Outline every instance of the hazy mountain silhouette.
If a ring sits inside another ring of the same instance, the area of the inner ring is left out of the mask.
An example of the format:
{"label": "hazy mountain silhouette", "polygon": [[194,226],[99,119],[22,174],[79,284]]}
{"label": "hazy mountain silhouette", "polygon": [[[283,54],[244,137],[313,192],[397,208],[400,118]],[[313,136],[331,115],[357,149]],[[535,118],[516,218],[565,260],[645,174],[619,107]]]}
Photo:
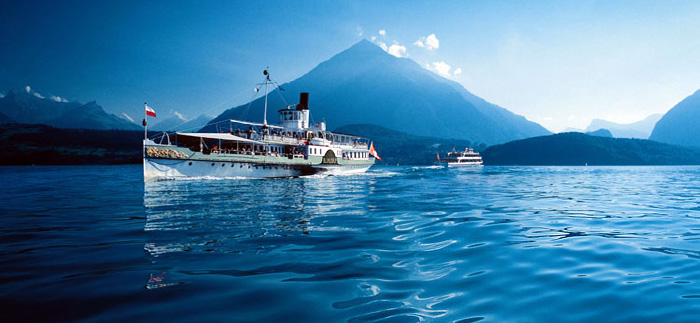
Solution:
{"label": "hazy mountain silhouette", "polygon": [[140,126],[112,114],[106,113],[103,108],[93,101],[86,104],[75,102],[62,102],[40,97],[24,91],[9,91],[5,97],[0,99],[0,112],[16,123],[23,124],[44,124],[60,128],[83,129],[102,129],[107,130],[112,129],[135,130],[141,129]]}
{"label": "hazy mountain silhouette", "polygon": [[592,121],[585,131],[590,132],[602,129],[608,129],[614,137],[621,138],[629,138],[648,139],[656,123],[660,120],[663,115],[661,114],[653,114],[642,120],[637,122],[626,124],[621,124],[599,119],[593,119]]}
{"label": "hazy mountain silhouette", "polygon": [[614,137],[610,130],[604,129],[597,129],[599,130],[585,132],[587,133],[586,134],[593,136],[603,137],[612,138]]}
{"label": "hazy mountain silhouette", "polygon": [[700,147],[700,89],[693,94],[687,97],[671,109],[657,122],[649,139],[666,143],[688,146]]}
{"label": "hazy mountain silhouette", "polygon": [[174,113],[169,117],[164,118],[164,114],[157,122],[152,125],[150,125],[153,119],[149,120],[149,128],[159,131],[163,131],[172,130],[189,121],[190,120],[178,113]]}
{"label": "hazy mountain silhouette", "polygon": [[[456,138],[491,144],[541,135],[550,133],[543,127],[507,110],[487,102],[469,92],[457,83],[441,77],[423,68],[410,59],[394,57],[368,41],[363,40],[321,64],[300,78],[281,86],[286,91],[274,90],[268,96],[268,123],[277,124],[277,110],[298,102],[299,92],[310,92],[309,106],[315,122],[325,120],[331,129],[349,124],[375,124],[391,129],[416,135],[446,138]],[[263,119],[264,98],[260,97],[248,104],[229,109],[210,122],[234,119],[259,122]],[[216,131],[215,127],[209,126],[204,131]]]}
{"label": "hazy mountain silhouette", "polygon": [[16,91],[10,90],[0,101],[0,113],[4,114],[15,122],[22,124],[39,124],[49,120],[59,118],[68,111],[81,105],[75,102],[59,102],[52,100],[38,97],[30,93],[23,91]]}
{"label": "hazy mountain silhouette", "polygon": [[58,128],[77,129],[88,129],[109,130],[113,129],[126,130],[137,130],[142,129],[140,126],[123,119],[115,115],[106,113],[94,100],[84,105],[78,106],[68,111],[60,117],[42,122],[44,124]]}
{"label": "hazy mountain silhouette", "polygon": [[566,127],[566,128],[559,132],[559,133],[576,132],[581,133],[585,133],[586,131],[587,130],[571,127]]}
{"label": "hazy mountain silhouette", "polygon": [[[173,114],[173,116],[155,124],[151,129],[158,131],[170,131],[191,132],[195,132],[203,127],[208,124],[209,121],[214,117],[203,114],[196,118],[191,120],[186,118],[179,114]],[[149,129],[151,128],[149,125]]]}
{"label": "hazy mountain silhouette", "polygon": [[182,124],[175,129],[182,132],[195,132],[203,127],[208,124],[209,121],[213,119],[213,116],[203,114],[198,117],[187,122]]}

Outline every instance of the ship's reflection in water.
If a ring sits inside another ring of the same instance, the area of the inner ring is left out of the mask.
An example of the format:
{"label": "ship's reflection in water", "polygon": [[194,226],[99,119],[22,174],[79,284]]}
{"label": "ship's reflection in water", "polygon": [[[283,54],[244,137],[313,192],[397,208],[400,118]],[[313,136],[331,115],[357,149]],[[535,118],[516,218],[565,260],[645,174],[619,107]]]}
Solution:
{"label": "ship's reflection in water", "polygon": [[[364,198],[369,192],[372,181],[349,176],[333,178],[312,177],[308,178],[252,180],[198,180],[145,182],[144,201],[147,218],[145,228],[150,241],[144,248],[155,257],[172,252],[206,252],[239,253],[250,251],[262,252],[279,246],[269,242],[279,238],[306,235],[313,231],[340,230],[354,230],[354,228],[338,227],[332,218],[344,214],[364,215],[369,206]],[[349,184],[352,190],[347,190]]]}
{"label": "ship's reflection in water", "polygon": [[[146,214],[145,232],[147,239],[143,249],[151,256],[152,268],[144,288],[155,289],[191,283],[195,280],[209,282],[218,280],[221,276],[247,277],[275,272],[287,274],[287,279],[297,277],[301,268],[316,268],[310,263],[321,259],[330,262],[347,248],[356,249],[356,237],[370,225],[366,220],[372,208],[367,198],[375,182],[371,174],[357,176],[317,177],[253,180],[198,180],[145,182],[144,203]],[[347,243],[338,243],[339,238]],[[355,266],[346,266],[350,271]],[[353,258],[358,253],[352,251]]]}

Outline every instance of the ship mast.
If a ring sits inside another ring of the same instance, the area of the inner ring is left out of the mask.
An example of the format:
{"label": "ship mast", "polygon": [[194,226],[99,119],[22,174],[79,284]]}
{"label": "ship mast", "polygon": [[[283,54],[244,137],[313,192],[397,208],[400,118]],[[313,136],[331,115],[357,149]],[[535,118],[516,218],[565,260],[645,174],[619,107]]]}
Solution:
{"label": "ship mast", "polygon": [[263,73],[266,77],[266,79],[264,83],[265,85],[265,91],[264,110],[264,116],[263,125],[267,125],[267,121],[266,117],[267,111],[267,104],[268,88],[268,84],[271,82],[268,70],[266,68]]}

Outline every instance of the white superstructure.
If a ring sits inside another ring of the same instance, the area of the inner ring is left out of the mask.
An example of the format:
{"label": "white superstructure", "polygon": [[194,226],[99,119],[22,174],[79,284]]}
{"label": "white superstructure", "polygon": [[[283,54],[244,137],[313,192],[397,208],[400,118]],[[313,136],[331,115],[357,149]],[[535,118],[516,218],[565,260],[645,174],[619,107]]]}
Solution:
{"label": "white superstructure", "polygon": [[483,164],[482,158],[480,154],[469,148],[466,148],[462,151],[456,151],[448,152],[445,156],[441,158],[438,155],[438,163],[447,167],[470,166],[479,166]]}

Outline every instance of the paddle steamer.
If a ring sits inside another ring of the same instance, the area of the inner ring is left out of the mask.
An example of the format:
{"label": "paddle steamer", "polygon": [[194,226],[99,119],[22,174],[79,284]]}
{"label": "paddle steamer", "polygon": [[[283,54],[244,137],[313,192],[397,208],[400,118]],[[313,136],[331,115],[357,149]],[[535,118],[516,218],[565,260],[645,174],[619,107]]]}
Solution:
{"label": "paddle steamer", "polygon": [[273,83],[265,70],[265,110],[262,124],[238,120],[228,120],[230,130],[235,123],[238,128],[224,133],[190,133],[178,132],[161,134],[159,139],[145,139],[143,143],[144,180],[197,177],[206,178],[264,178],[291,177],[323,173],[331,175],[365,173],[379,157],[372,143],[365,138],[344,134],[334,133],[327,130],[325,122],[310,123],[309,93],[300,93],[300,103],[278,110],[279,125],[268,125],[267,120],[267,85]]}

